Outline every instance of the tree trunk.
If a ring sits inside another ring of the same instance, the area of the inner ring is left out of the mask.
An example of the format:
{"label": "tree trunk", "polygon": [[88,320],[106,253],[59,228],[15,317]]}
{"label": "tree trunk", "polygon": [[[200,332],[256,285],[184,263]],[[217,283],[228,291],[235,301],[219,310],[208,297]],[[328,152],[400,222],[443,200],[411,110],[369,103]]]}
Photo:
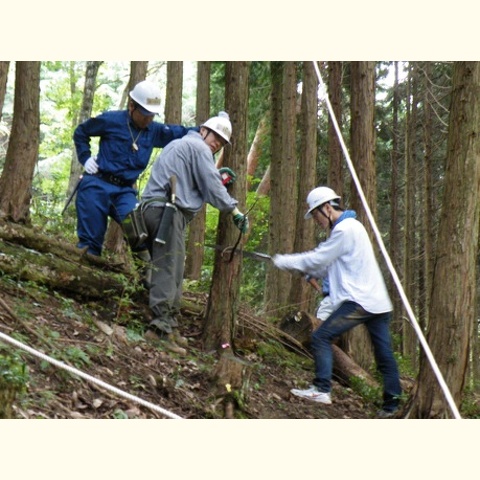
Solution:
{"label": "tree trunk", "polygon": [[[91,117],[94,97],[96,87],[95,83],[100,66],[102,62],[98,61],[89,61],[86,65],[85,81],[81,107],[78,119],[78,125]],[[66,194],[67,199],[71,195],[83,170],[83,166],[78,161],[75,149],[73,151],[71,166],[69,182]]]}
{"label": "tree trunk", "polygon": [[424,318],[428,320],[430,316],[429,312],[430,308],[431,281],[433,274],[432,264],[433,256],[434,231],[433,224],[434,213],[433,196],[433,155],[432,120],[433,114],[431,94],[429,86],[431,70],[431,62],[424,62],[424,80],[423,84],[424,94],[424,149],[425,153],[423,183],[424,201],[423,211],[424,212],[421,224],[423,228],[423,262],[424,282],[422,290],[422,309]]}
{"label": "tree trunk", "polygon": [[[399,199],[401,190],[400,186],[404,184],[404,170],[400,169],[402,157],[400,153],[399,142],[400,135],[399,122],[399,103],[400,101],[398,71],[398,62],[394,62],[394,68],[395,74],[393,90],[392,111],[392,146],[390,166],[391,166],[391,184],[390,233],[390,249],[389,253],[394,267],[401,281],[404,275],[403,261],[405,246],[405,237],[401,234],[400,205]],[[400,334],[403,330],[403,318],[405,314],[402,301],[397,292],[396,287],[393,281],[393,277],[389,277],[390,281],[387,281],[390,295],[392,299],[393,306],[392,329]]]}
{"label": "tree trunk", "polygon": [[39,104],[40,96],[40,61],[18,61],[16,65],[14,110],[11,134],[8,146],[4,168],[0,180],[0,218],[6,218],[18,223],[30,224],[30,212],[31,192],[34,169],[38,158],[40,114]]}
{"label": "tree trunk", "polygon": [[[375,104],[375,62],[351,62],[351,124],[350,129],[352,162],[355,167],[357,175],[372,213],[376,218],[376,178],[374,122]],[[373,364],[373,352],[366,328],[363,325],[348,332],[342,336],[341,343],[342,349],[353,358],[362,367],[366,369]],[[359,221],[363,223],[373,241],[372,230],[359,196],[356,190],[356,186],[352,184],[352,197],[351,206],[357,213]]]}
{"label": "tree trunk", "polygon": [[[306,221],[304,217],[306,209],[306,199],[308,194],[316,185],[317,137],[318,103],[317,96],[318,82],[313,64],[309,61],[303,63],[303,84],[301,102],[301,115],[300,130],[301,140],[299,168],[299,183],[298,195],[299,201],[297,206],[294,251],[299,252],[311,250],[315,245],[314,233],[315,223],[311,221]],[[306,281],[293,282],[289,296],[289,304],[295,305],[304,310],[311,311],[315,305],[316,292]]]}
{"label": "tree trunk", "polygon": [[[432,289],[430,316],[427,337],[432,353],[457,405],[461,402],[470,352],[472,334],[477,335],[476,322],[476,280],[478,236],[479,230],[480,154],[480,62],[455,62],[453,72],[453,86],[450,115],[445,180],[445,190],[440,223]],[[429,363],[422,354],[417,389],[409,411],[409,416],[416,418],[447,417],[451,415]]]}
{"label": "tree trunk", "polygon": [[[237,310],[236,306],[240,288],[242,268],[241,256],[234,255],[231,262],[227,262],[222,258],[221,252],[216,251],[214,266],[203,335],[204,345],[207,350],[220,349],[223,344],[232,344],[235,333]],[[239,209],[245,212],[246,182],[247,130],[247,121],[249,62],[226,62],[225,104],[226,110],[230,115],[233,131],[231,141],[231,146],[224,147],[224,165],[233,169],[237,175],[237,180],[232,186],[232,196],[239,201]],[[217,237],[217,244],[224,245],[234,245],[240,237],[238,229],[233,224],[230,213],[221,213]]]}
{"label": "tree trunk", "polygon": [[6,92],[8,78],[8,74],[10,62],[8,61],[0,61],[0,121],[2,118],[3,108]]}
{"label": "tree trunk", "polygon": [[[343,171],[344,159],[339,139],[331,118],[329,115],[328,132],[328,176],[327,183],[339,196],[343,198],[344,186],[344,178]],[[342,127],[342,62],[328,62],[328,92],[331,105],[340,130]]]}
{"label": "tree trunk", "polygon": [[256,192],[257,196],[265,196],[269,194],[271,186],[270,177],[270,173],[271,169],[270,165],[269,165],[258,186]]}
{"label": "tree trunk", "polygon": [[[204,256],[204,249],[206,210],[205,204],[202,209],[189,224],[188,233],[188,238],[186,246],[187,258],[186,256],[185,277],[195,281],[200,279]],[[197,84],[196,107],[196,123],[199,125],[206,121],[210,116],[210,76],[211,66],[210,62],[197,62]]]}
{"label": "tree trunk", "polygon": [[[415,268],[417,257],[417,231],[415,227],[415,221],[416,215],[412,215],[411,212],[419,211],[419,207],[416,203],[416,178],[418,174],[416,151],[416,120],[417,114],[416,104],[417,94],[416,69],[410,64],[408,87],[409,85],[408,98],[413,99],[408,104],[407,108],[406,157],[405,168],[406,172],[405,209],[407,213],[405,227],[405,243],[406,247],[404,260],[405,282],[405,292],[409,300],[416,315],[418,314],[417,291],[418,284],[416,275],[419,271]],[[403,332],[403,353],[406,357],[411,359],[412,366],[418,366],[417,348],[418,344],[416,335],[405,316]]]}
{"label": "tree trunk", "polygon": [[[270,254],[291,252],[294,246],[297,197],[297,165],[295,152],[296,112],[296,70],[294,62],[271,62],[272,82],[272,120],[271,143],[271,190],[270,213],[269,246]],[[292,281],[290,273],[272,268],[267,271],[265,286],[265,309],[274,310],[287,307],[288,297]]]}
{"label": "tree trunk", "polygon": [[267,131],[268,124],[266,115],[264,115],[260,121],[255,133],[255,136],[249,151],[247,159],[247,191],[251,185],[250,179],[254,177],[258,164]]}
{"label": "tree trunk", "polygon": [[167,61],[167,82],[165,108],[165,123],[170,124],[182,124],[182,103],[183,81],[183,61]]}
{"label": "tree trunk", "polygon": [[127,109],[127,100],[129,97],[129,92],[134,88],[137,83],[146,79],[148,71],[148,61],[130,61],[130,75],[129,80],[123,92],[118,108],[121,109]]}

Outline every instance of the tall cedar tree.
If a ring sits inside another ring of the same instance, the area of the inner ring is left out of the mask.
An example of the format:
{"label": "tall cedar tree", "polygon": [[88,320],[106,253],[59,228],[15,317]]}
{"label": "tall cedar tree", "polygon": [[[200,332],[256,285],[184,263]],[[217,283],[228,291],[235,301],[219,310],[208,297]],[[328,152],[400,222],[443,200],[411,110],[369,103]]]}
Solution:
{"label": "tall cedar tree", "polygon": [[2,118],[3,108],[6,92],[8,78],[8,74],[10,62],[8,61],[0,61],[0,121]]}
{"label": "tall cedar tree", "polygon": [[[304,217],[306,209],[306,198],[308,194],[316,185],[315,174],[317,155],[317,134],[318,102],[317,98],[318,82],[313,64],[309,62],[303,62],[303,86],[301,100],[300,125],[300,148],[298,201],[296,217],[297,218],[294,251],[299,252],[310,250],[315,246],[314,233],[315,224],[312,220],[306,221]],[[290,304],[297,305],[300,310],[313,311],[316,291],[306,282],[292,282],[289,300]]]}
{"label": "tall cedar tree", "polygon": [[[328,184],[340,197],[344,198],[344,188],[343,167],[344,161],[339,138],[333,124],[331,117],[329,115],[328,130],[328,179],[320,179],[320,185]],[[328,93],[330,102],[337,122],[340,130],[342,126],[342,62],[333,62],[328,62]]]}
{"label": "tall cedar tree", "polygon": [[[242,259],[241,255],[235,255],[230,259],[223,256],[217,251],[215,257],[211,288],[208,302],[203,335],[204,345],[207,350],[220,349],[222,345],[229,344],[233,346],[237,312],[237,302],[240,289],[242,268]],[[247,122],[249,79],[249,62],[237,61],[226,63],[225,90],[225,108],[231,119],[233,131],[230,144],[224,148],[224,166],[232,168],[236,173],[237,179],[231,188],[231,195],[239,201],[238,208],[245,213],[246,183],[247,132]],[[217,245],[234,245],[239,241],[238,248],[242,248],[243,243],[241,235],[233,223],[231,213],[220,213],[217,237]]]}
{"label": "tall cedar tree", "polygon": [[[477,335],[476,322],[476,278],[480,198],[480,98],[480,62],[455,62],[453,72],[453,86],[449,125],[445,180],[445,188],[434,267],[427,339],[433,354],[457,405],[461,403],[469,359],[472,336]],[[451,413],[428,360],[422,354],[417,387],[409,411],[409,417],[414,418],[448,417]]]}
{"label": "tall cedar tree", "polygon": [[[85,121],[91,117],[93,105],[94,96],[96,88],[96,80],[99,69],[102,62],[98,61],[88,61],[86,64],[85,80],[81,108],[76,123],[79,124]],[[83,170],[83,167],[78,160],[75,149],[73,147],[73,152],[69,182],[67,190],[67,197],[72,193]]]}
{"label": "tall cedar tree", "polygon": [[[297,196],[291,192],[297,192],[297,165],[295,152],[296,98],[296,70],[294,62],[271,62],[272,89],[271,102],[272,121],[271,130],[271,173],[269,249],[271,253],[289,253],[293,251],[294,245]],[[271,268],[267,273],[265,285],[265,308],[276,316],[280,314],[280,308],[288,306],[288,300],[292,279],[291,273]]]}
{"label": "tall cedar tree", "polygon": [[[375,62],[351,62],[351,123],[350,127],[351,149],[351,157],[361,186],[372,213],[376,218],[376,179],[374,113],[375,113]],[[342,348],[355,359],[358,364],[365,369],[369,368],[372,363],[373,358],[371,346],[365,326],[360,326],[343,335],[341,341]],[[357,191],[356,186],[352,183],[351,203],[348,207],[356,211],[359,221],[363,223],[373,241],[373,235],[369,222]]]}
{"label": "tall cedar tree", "polygon": [[12,128],[3,171],[0,180],[0,218],[5,218],[17,223],[30,224],[30,208],[33,174],[38,157],[40,113],[39,105],[40,101],[40,62],[36,61],[16,61],[14,110]]}

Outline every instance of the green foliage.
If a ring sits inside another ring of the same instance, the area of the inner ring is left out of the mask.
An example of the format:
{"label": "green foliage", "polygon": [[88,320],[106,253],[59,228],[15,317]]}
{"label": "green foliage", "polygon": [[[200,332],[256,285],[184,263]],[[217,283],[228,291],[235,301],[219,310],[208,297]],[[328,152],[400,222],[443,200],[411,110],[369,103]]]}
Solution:
{"label": "green foliage", "polygon": [[382,394],[382,390],[380,386],[374,387],[368,384],[363,378],[359,377],[351,377],[349,380],[352,390],[360,395],[367,401],[371,403],[381,403]]}
{"label": "green foliage", "polygon": [[464,418],[476,419],[480,419],[480,404],[478,396],[479,395],[475,392],[478,391],[478,385],[473,385],[475,386],[465,388],[462,398],[461,409],[461,413]]}
{"label": "green foliage", "polygon": [[4,388],[12,389],[19,392],[25,390],[29,377],[27,368],[25,363],[21,358],[17,352],[12,354],[6,355],[0,354],[0,389],[6,389]]}
{"label": "green foliage", "polygon": [[257,348],[256,353],[266,362],[272,362],[283,368],[290,369],[288,368],[295,369],[302,368],[306,359],[287,349],[281,344],[274,340],[270,340],[257,343]]}
{"label": "green foliage", "polygon": [[90,365],[91,362],[88,354],[78,347],[70,346],[65,349],[64,354],[67,361],[71,363],[76,367],[80,369],[81,368]]}
{"label": "green foliage", "polygon": [[117,409],[114,411],[113,418],[116,419],[129,419],[128,414],[122,410],[121,409]]}
{"label": "green foliage", "polygon": [[[250,224],[251,231],[244,249],[261,253],[267,253],[268,247],[270,197],[257,197],[254,192],[247,193],[247,210],[253,207],[248,215]],[[245,257],[242,266],[242,283],[241,290],[242,300],[254,306],[260,306],[263,301],[266,271],[269,265],[267,262],[249,259]]]}

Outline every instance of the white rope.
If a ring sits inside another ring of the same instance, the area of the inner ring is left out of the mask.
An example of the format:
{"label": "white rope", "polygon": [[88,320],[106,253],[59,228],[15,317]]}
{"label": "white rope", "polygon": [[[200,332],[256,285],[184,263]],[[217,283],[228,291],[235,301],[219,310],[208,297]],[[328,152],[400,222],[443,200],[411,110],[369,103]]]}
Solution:
{"label": "white rope", "polygon": [[435,360],[416,318],[388,253],[383,242],[382,238],[368,204],[347,149],[344,142],[342,134],[340,130],[324,83],[318,67],[317,62],[313,62],[317,75],[322,95],[327,105],[330,116],[339,140],[351,174],[373,230],[381,250],[398,290],[411,322],[423,347],[429,361],[441,387],[453,414],[456,419],[461,419],[460,414]]}
{"label": "white rope", "polygon": [[181,419],[183,418],[156,405],[121,390],[66,364],[50,357],[0,332],[0,338],[7,342],[36,356],[54,365],[77,375],[87,380],[128,399],[160,413],[172,419]]}

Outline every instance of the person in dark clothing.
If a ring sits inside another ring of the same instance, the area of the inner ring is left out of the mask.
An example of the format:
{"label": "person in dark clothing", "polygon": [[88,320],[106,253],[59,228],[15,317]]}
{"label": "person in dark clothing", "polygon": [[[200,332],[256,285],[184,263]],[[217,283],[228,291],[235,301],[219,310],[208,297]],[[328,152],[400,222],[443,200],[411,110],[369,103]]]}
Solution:
{"label": "person in dark clothing", "polygon": [[[160,88],[148,81],[141,81],[130,92],[127,110],[105,112],[78,125],[74,132],[73,138],[79,162],[84,166],[85,173],[79,185],[76,197],[78,248],[86,248],[89,254],[100,256],[108,223],[108,216],[120,224],[133,209],[138,202],[135,183],[148,164],[154,147],[164,148],[171,141],[182,137],[191,129],[198,131],[198,127],[187,128],[179,125],[170,125],[152,121],[155,115],[161,112]],[[92,154],[90,142],[92,137],[99,137],[99,150],[96,156]]]}

